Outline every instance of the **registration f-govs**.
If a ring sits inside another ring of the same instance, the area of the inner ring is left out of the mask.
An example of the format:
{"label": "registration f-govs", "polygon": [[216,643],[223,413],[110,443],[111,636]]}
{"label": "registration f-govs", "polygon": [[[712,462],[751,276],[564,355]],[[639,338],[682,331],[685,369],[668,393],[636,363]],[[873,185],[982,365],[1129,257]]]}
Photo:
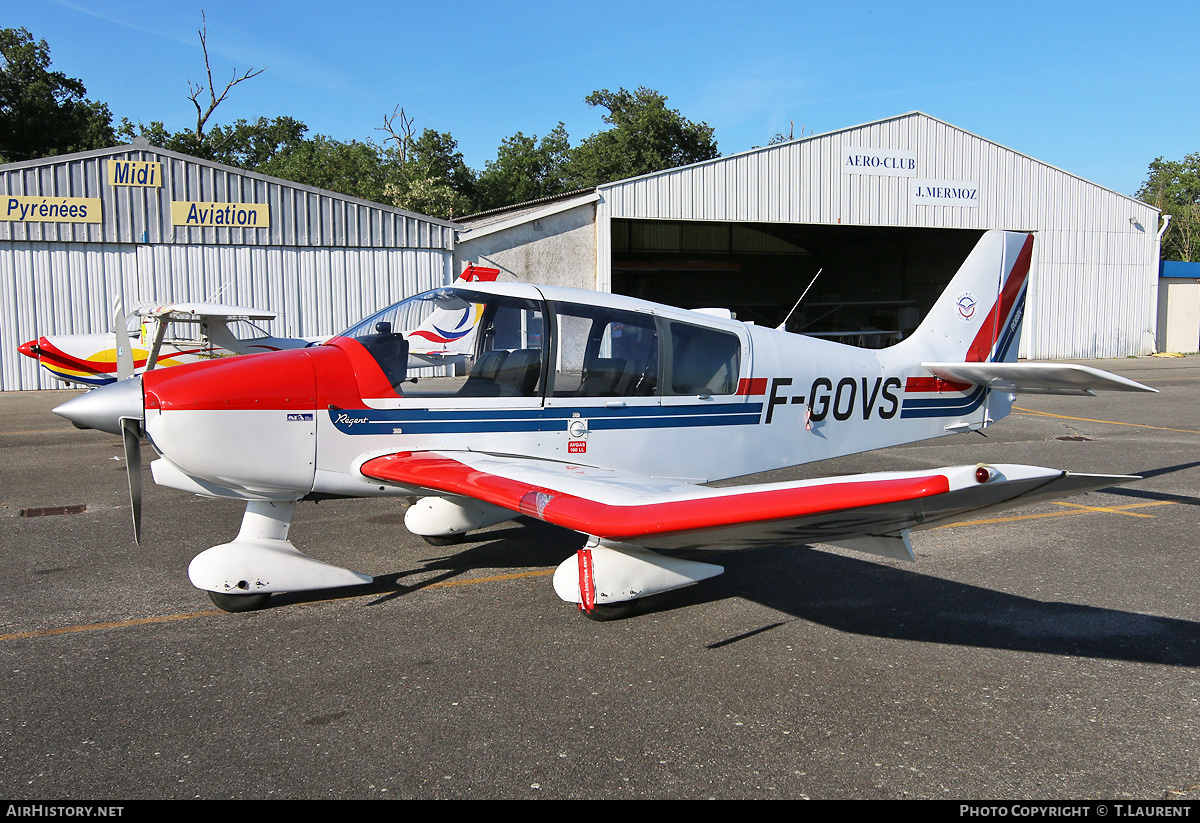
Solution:
{"label": "registration f-govs", "polygon": [[1016,392],[1091,394],[1091,390],[1154,391],[1140,384],[1085,366],[1015,362],[1033,255],[1034,236],[991,230],[977,245],[915,333],[891,348],[870,350],[609,294],[505,282],[458,282],[393,305],[320,346],[155,371],[76,398],[56,410],[79,424],[125,433],[136,527],[140,513],[137,438],[143,432],[160,456],[151,466],[156,483],[194,493],[247,501],[238,537],[197,555],[189,569],[191,581],[230,611],[260,607],[271,593],[367,583],[371,577],[323,563],[297,551],[287,536],[295,505],[300,500],[346,497],[419,497],[406,513],[406,527],[434,543],[456,542],[473,530],[525,515],[586,534],[585,547],[568,556],[553,577],[556,593],[594,617],[618,617],[640,598],[718,575],[722,567],[672,556],[674,551],[820,543],[912,560],[910,532],[993,510],[1113,485],[1131,477],[1081,474],[1021,465],[975,465],[721,488],[701,483],[987,427],[1010,412]]}

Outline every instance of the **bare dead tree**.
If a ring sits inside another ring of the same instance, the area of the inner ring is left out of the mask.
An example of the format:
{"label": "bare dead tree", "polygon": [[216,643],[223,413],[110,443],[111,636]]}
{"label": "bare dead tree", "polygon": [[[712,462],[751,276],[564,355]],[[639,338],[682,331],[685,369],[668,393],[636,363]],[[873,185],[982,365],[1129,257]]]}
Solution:
{"label": "bare dead tree", "polygon": [[[199,35],[203,52],[208,83],[207,87],[188,81],[189,97],[197,110],[197,121],[195,134],[198,141],[203,139],[204,128],[207,121],[220,103],[224,101],[230,90],[238,84],[262,73],[266,68],[256,70],[251,68],[239,76],[235,67],[233,78],[225,87],[223,91],[219,96],[215,94],[209,56],[207,51],[206,38],[206,18],[202,10],[202,25],[199,31]],[[202,108],[199,98],[207,89],[209,93],[209,103],[206,109]]]}
{"label": "bare dead tree", "polygon": [[[407,163],[414,143],[414,137],[413,118],[406,116],[403,109],[398,104],[390,116],[384,115],[384,126],[375,129],[386,132],[389,136],[383,141],[395,140],[400,149],[402,160]],[[397,132],[396,124],[399,119],[399,133]]]}

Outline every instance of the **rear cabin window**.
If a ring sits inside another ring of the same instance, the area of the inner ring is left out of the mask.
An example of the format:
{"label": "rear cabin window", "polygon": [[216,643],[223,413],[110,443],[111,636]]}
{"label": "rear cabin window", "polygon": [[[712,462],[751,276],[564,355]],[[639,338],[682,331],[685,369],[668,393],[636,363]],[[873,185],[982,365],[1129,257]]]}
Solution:
{"label": "rear cabin window", "polygon": [[670,330],[672,356],[670,374],[663,391],[665,395],[731,395],[736,393],[740,364],[741,342],[735,334],[671,321]]}

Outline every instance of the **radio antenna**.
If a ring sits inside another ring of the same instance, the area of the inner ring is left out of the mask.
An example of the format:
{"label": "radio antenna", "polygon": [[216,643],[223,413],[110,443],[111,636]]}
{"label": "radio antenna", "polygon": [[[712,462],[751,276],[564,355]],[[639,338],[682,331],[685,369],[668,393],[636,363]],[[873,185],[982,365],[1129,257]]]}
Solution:
{"label": "radio antenna", "polygon": [[776,329],[782,331],[786,331],[786,323],[799,306],[822,272],[824,268],[821,268],[812,279],[792,308],[785,317],[783,321]]}

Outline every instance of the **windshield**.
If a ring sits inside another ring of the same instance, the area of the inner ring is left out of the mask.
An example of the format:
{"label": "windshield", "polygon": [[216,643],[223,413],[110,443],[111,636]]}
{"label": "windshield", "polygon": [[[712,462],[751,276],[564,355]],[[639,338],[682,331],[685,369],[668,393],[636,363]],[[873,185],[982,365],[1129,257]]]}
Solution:
{"label": "windshield", "polygon": [[358,341],[375,359],[394,389],[408,396],[534,397],[540,396],[545,346],[542,305],[537,301],[493,295],[456,288],[444,288],[421,294],[378,312],[340,335]]}

